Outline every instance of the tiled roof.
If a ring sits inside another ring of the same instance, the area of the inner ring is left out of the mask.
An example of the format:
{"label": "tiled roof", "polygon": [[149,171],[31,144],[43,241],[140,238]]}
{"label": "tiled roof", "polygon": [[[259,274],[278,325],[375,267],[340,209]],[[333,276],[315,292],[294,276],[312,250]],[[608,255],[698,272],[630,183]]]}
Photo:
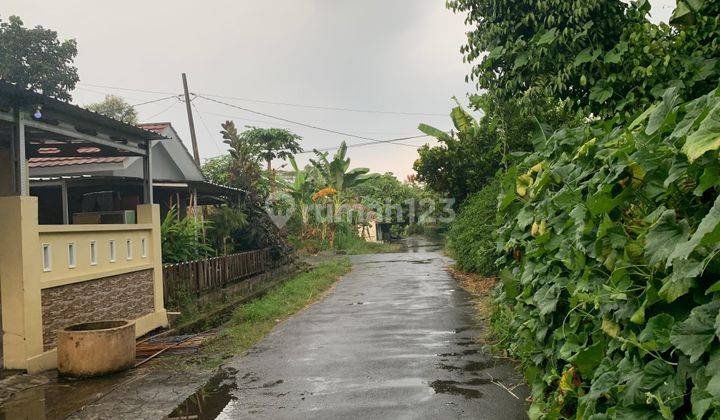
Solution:
{"label": "tiled roof", "polygon": [[28,165],[30,168],[51,167],[66,166],[101,163],[122,163],[127,157],[120,156],[116,157],[59,157],[37,158],[30,158]]}
{"label": "tiled roof", "polygon": [[157,133],[159,133],[171,125],[169,122],[161,122],[157,123],[142,123],[137,125],[139,128]]}
{"label": "tiled roof", "polygon": [[[44,157],[42,158],[30,158],[28,166],[32,168],[51,167],[68,166],[88,164],[107,163],[120,163],[125,161],[126,157]],[[166,128],[170,126],[170,122],[159,122],[157,123],[146,123],[138,124],[137,127],[141,129],[159,134]]]}

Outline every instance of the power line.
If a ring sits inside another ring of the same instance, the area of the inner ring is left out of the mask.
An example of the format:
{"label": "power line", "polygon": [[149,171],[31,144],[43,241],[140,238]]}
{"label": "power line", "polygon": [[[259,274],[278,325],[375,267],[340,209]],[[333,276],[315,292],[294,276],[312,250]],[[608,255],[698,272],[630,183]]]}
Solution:
{"label": "power line", "polygon": [[162,94],[171,94],[176,95],[176,92],[160,91],[137,89],[128,88],[112,86],[92,84],[83,82],[81,82],[82,85],[100,88],[119,90],[126,91],[145,93]]}
{"label": "power line", "polygon": [[[361,113],[384,114],[395,115],[418,116],[447,117],[447,114],[437,113],[413,112],[378,110],[354,108],[350,107],[329,106],[302,104],[288,102],[276,101],[219,95],[201,92],[196,96],[205,96],[224,99],[229,99],[250,102],[267,104],[300,108]],[[87,86],[110,89],[144,93],[165,94],[171,94],[174,92],[148,90],[102,85],[92,84],[83,82],[79,84]]]}
{"label": "power line", "polygon": [[212,134],[209,128],[197,107],[192,99],[190,102],[191,105],[198,115],[199,118],[208,135],[212,140],[219,154],[222,155],[222,151],[218,143],[217,144],[217,139]]}
{"label": "power line", "polygon": [[[128,104],[129,107],[136,107],[140,106],[159,102],[174,98],[177,99],[180,95],[173,95],[156,99],[137,103],[132,104]],[[82,88],[79,89],[105,95],[106,97],[111,95],[111,94],[104,92],[95,91]],[[110,111],[120,111],[124,109],[124,107],[119,107]]]}
{"label": "power line", "polygon": [[170,105],[159,112],[147,118],[148,121],[150,121],[156,117],[164,113],[172,108],[177,104],[176,102],[172,102]]}
{"label": "power line", "polygon": [[135,104],[130,105],[130,106],[135,107],[139,106],[158,102],[170,99],[178,99],[180,95],[172,95],[174,96],[170,96],[153,100]]}
{"label": "power line", "polygon": [[[280,127],[289,128],[293,126],[289,124],[279,124],[272,121],[266,120],[253,119],[239,116],[235,115],[226,114],[204,111],[203,114],[206,115],[221,117],[226,118],[230,118],[254,123],[271,125],[275,127]],[[358,133],[376,134],[397,135],[404,135],[408,136],[412,134],[397,132],[386,132],[353,130]]]}
{"label": "power line", "polygon": [[[292,120],[286,118],[273,115],[257,111],[247,108],[225,102],[210,98],[200,95],[196,95],[196,97],[227,106],[245,111],[251,113],[278,120],[321,131],[327,132],[344,136],[351,137],[378,143],[394,142],[416,138],[424,137],[427,135],[422,135],[386,140],[381,140],[363,136],[360,136],[349,133],[325,128]],[[396,144],[414,148],[418,146],[404,143],[393,143]]]}
{"label": "power line", "polygon": [[[310,151],[304,151],[296,154],[302,154],[313,153],[316,151],[320,152],[336,150],[340,148],[340,146],[333,146],[335,147],[319,148],[321,149],[315,148]],[[395,140],[399,140],[418,139],[424,137],[429,137],[426,135],[422,136],[418,136],[410,137],[399,139],[392,139],[388,140],[380,141],[382,143],[391,144],[395,144],[404,145],[399,143],[394,143]],[[348,148],[359,147],[373,145],[378,145],[380,142],[368,142],[364,143],[351,144],[346,146]],[[424,145],[412,145],[416,149],[421,147]]]}
{"label": "power line", "polygon": [[343,107],[325,106],[302,104],[283,102],[278,102],[263,100],[238,97],[225,96],[203,93],[198,93],[198,96],[206,96],[224,99],[230,99],[258,103],[310,109],[364,113],[397,115],[416,116],[428,116],[447,117],[447,114],[433,113],[411,112],[390,111],[378,110],[360,109]]}

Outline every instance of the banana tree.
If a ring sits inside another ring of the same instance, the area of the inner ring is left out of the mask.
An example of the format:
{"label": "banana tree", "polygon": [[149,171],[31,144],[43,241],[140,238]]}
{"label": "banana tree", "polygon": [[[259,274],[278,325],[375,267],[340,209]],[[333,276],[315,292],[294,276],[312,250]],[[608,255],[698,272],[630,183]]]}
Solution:
{"label": "banana tree", "polygon": [[310,159],[311,164],[318,170],[326,187],[335,189],[337,192],[334,197],[334,209],[337,210],[345,197],[343,193],[348,189],[363,183],[378,176],[378,174],[370,173],[368,168],[355,168],[348,171],[350,164],[350,159],[346,157],[347,146],[344,140],[330,161],[328,158],[329,152],[321,152],[315,149],[314,152],[319,160]]}
{"label": "banana tree", "polygon": [[289,157],[288,159],[294,171],[293,182],[286,185],[287,190],[295,202],[301,217],[303,234],[309,222],[309,205],[312,201],[312,197],[316,189],[317,184],[316,180],[311,171],[300,169],[293,157]]}

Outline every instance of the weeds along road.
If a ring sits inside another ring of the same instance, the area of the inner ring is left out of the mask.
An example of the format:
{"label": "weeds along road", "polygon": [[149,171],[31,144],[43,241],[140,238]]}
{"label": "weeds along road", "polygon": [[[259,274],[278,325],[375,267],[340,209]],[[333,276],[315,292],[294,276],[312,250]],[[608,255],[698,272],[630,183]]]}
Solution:
{"label": "weeds along road", "polygon": [[203,418],[219,411],[218,418],[467,418],[512,419],[525,418],[527,388],[517,385],[523,379],[510,365],[485,353],[474,340],[480,333],[473,319],[473,308],[468,294],[459,288],[443,268],[450,262],[435,248],[416,242],[404,253],[353,256],[353,270],[342,279],[327,297],[284,323],[244,355],[233,359],[214,380],[214,390],[206,390]]}

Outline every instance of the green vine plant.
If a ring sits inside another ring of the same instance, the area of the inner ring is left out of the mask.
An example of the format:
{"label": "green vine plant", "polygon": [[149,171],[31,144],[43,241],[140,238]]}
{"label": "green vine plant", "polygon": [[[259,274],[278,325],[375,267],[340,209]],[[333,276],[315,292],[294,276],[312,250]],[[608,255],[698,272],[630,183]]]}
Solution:
{"label": "green vine plant", "polygon": [[720,418],[720,205],[720,88],[685,102],[676,88],[670,86],[658,101],[630,122],[616,118],[574,128],[561,129],[546,138],[537,138],[536,150],[519,166],[530,170],[511,169],[506,176],[497,202],[507,221],[497,233],[502,285],[496,295],[497,303],[513,312],[500,327],[516,338],[507,342],[510,354],[520,359],[532,389],[531,417],[626,418]]}

